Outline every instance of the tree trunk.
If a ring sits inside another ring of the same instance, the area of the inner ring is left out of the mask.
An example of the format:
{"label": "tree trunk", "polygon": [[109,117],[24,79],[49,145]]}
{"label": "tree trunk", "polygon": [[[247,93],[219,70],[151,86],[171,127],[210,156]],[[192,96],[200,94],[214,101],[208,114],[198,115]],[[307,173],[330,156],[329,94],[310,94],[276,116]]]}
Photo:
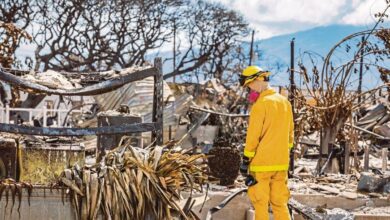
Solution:
{"label": "tree trunk", "polygon": [[[340,118],[337,122],[337,123],[332,126],[327,127],[323,128],[321,145],[320,149],[322,153],[322,155],[329,155],[332,149],[329,149],[329,144],[335,144],[337,135],[346,122],[347,118]],[[334,159],[329,162],[327,167],[324,172],[338,173],[339,171],[339,166],[336,159]],[[326,160],[326,159],[321,158],[318,162],[317,166],[322,167]]]}
{"label": "tree trunk", "polygon": [[17,107],[24,108],[36,108],[42,101],[46,96],[47,95],[39,94],[35,94],[29,93],[25,101],[22,102],[20,106]]}
{"label": "tree trunk", "polygon": [[6,104],[7,100],[7,93],[4,87],[3,82],[0,82],[0,100],[4,107],[5,105],[6,107],[7,102]]}

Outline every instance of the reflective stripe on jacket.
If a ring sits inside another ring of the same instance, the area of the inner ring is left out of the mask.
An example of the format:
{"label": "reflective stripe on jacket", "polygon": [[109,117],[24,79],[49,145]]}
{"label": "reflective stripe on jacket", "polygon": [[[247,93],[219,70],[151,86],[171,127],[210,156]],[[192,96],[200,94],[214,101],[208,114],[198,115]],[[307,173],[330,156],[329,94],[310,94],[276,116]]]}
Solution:
{"label": "reflective stripe on jacket", "polygon": [[292,110],[291,105],[285,97],[277,93],[272,89],[268,89],[261,93],[251,110],[249,120],[249,124],[246,139],[246,145],[244,151],[244,155],[252,159],[250,165],[250,171],[255,172],[278,171],[288,170],[289,162],[289,151],[293,145],[294,135],[294,127]]}

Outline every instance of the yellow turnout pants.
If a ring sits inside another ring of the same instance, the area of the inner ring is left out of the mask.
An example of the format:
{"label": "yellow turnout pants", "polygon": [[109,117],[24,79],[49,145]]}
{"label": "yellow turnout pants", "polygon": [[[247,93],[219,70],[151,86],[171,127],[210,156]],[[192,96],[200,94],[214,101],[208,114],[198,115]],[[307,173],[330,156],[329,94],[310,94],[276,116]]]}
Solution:
{"label": "yellow turnout pants", "polygon": [[257,179],[257,184],[248,188],[248,195],[255,209],[255,220],[269,220],[269,204],[271,205],[273,214],[275,220],[290,220],[290,217],[287,205],[290,194],[287,185],[287,171],[274,171],[270,172],[257,172],[251,174]]}

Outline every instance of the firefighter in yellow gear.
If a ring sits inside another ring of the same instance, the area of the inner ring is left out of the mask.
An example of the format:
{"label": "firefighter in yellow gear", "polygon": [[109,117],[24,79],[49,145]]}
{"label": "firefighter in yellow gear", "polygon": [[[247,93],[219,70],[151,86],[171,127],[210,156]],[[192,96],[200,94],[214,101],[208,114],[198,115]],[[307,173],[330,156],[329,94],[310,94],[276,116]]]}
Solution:
{"label": "firefighter in yellow gear", "polygon": [[[287,204],[290,196],[289,190],[287,185],[289,162],[289,154],[293,145],[294,133],[294,127],[292,109],[290,102],[283,96],[274,91],[269,85],[269,78],[270,72],[264,71],[259,66],[249,66],[243,72],[240,78],[241,85],[259,93],[259,96],[251,108],[244,152],[243,164],[240,170],[244,174],[246,167],[249,172],[246,182],[248,186],[248,195],[255,209],[255,220],[269,220],[269,205],[271,205],[273,215],[275,220],[290,220],[290,217]],[[244,166],[246,161],[249,166]]]}

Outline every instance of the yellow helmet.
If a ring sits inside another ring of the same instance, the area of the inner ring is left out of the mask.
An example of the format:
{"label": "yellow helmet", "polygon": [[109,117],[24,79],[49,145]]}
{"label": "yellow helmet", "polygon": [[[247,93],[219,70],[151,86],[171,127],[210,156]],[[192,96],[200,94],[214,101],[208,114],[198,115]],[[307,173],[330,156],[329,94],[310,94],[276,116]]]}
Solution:
{"label": "yellow helmet", "polygon": [[268,71],[265,71],[261,68],[257,66],[248,66],[248,67],[244,69],[240,77],[240,82],[241,86],[245,86],[256,79],[259,78],[264,81],[269,81],[269,75],[272,74]]}

